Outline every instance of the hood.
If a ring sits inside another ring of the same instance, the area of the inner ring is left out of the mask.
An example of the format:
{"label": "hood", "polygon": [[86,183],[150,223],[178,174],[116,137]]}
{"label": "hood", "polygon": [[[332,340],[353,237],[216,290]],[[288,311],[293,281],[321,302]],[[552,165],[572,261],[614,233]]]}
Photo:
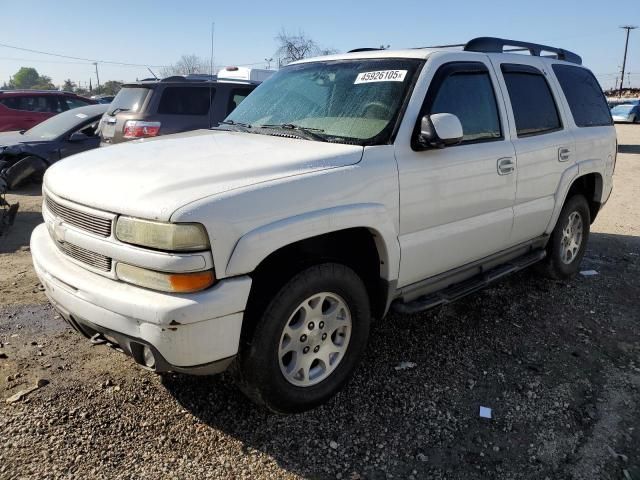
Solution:
{"label": "hood", "polygon": [[11,131],[9,132],[4,132],[0,133],[0,147],[4,147],[22,143],[32,140],[28,137],[19,133],[19,131]]}
{"label": "hood", "polygon": [[142,141],[138,141],[99,148],[59,161],[47,170],[44,183],[46,189],[63,198],[102,210],[145,218],[167,221],[175,210],[198,199],[263,182],[316,171],[350,165],[360,161],[364,147],[246,133],[202,130]]}

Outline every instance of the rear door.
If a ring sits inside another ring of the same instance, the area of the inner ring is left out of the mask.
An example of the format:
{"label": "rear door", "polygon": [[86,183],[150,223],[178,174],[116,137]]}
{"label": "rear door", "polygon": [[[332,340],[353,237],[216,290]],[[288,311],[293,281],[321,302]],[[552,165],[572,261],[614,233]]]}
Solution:
{"label": "rear door", "polygon": [[539,58],[522,55],[502,55],[491,56],[494,67],[500,79],[510,120],[511,135],[516,154],[517,189],[514,210],[514,221],[510,242],[514,245],[543,235],[551,217],[555,204],[555,194],[563,171],[575,161],[575,144],[573,136],[567,126],[559,95],[544,64]]}

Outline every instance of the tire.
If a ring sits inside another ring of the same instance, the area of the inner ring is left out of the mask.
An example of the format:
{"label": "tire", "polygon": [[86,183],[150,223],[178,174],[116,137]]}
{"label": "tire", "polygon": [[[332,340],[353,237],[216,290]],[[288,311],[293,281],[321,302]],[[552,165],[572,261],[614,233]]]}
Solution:
{"label": "tire", "polygon": [[[542,273],[553,279],[560,280],[570,279],[578,273],[586,248],[590,231],[590,212],[588,203],[583,195],[576,194],[566,200],[546,248],[547,256],[541,264]],[[569,225],[570,219],[572,223]],[[577,233],[581,230],[581,234]]]}
{"label": "tire", "polygon": [[[324,403],[345,386],[359,362],[365,350],[369,333],[371,315],[369,298],[363,281],[353,270],[341,264],[326,263],[308,268],[295,276],[281,288],[268,305],[258,321],[248,344],[242,346],[232,370],[240,389],[253,401],[276,413],[287,414],[305,411]],[[298,367],[311,366],[308,370]]]}
{"label": "tire", "polygon": [[4,171],[4,175],[9,189],[14,189],[26,182],[28,179],[36,174],[42,174],[47,166],[43,160],[34,156],[29,156],[19,160],[13,165]]}

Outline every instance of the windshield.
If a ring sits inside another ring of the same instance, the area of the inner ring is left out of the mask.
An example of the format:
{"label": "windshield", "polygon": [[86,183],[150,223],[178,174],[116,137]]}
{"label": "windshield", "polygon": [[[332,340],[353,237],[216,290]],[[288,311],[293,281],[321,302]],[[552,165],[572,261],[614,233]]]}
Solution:
{"label": "windshield", "polygon": [[313,131],[313,139],[327,141],[362,144],[379,144],[388,142],[404,100],[416,75],[424,61],[417,59],[357,59],[306,63],[288,66],[276,73],[257,88],[226,118],[227,123],[243,124],[254,133],[273,134],[273,128],[286,128],[292,135],[296,135],[295,129]]}
{"label": "windshield", "polygon": [[629,114],[634,107],[633,105],[621,105],[614,107],[611,111],[612,114],[617,115],[624,115]]}
{"label": "windshield", "polygon": [[109,110],[108,114],[112,114],[117,111],[126,111],[137,112],[142,105],[150,89],[145,87],[123,87],[118,93],[110,104]]}
{"label": "windshield", "polygon": [[51,140],[60,136],[90,119],[86,113],[79,112],[76,108],[56,115],[46,120],[30,129],[25,132],[26,136],[37,138],[44,140]]}

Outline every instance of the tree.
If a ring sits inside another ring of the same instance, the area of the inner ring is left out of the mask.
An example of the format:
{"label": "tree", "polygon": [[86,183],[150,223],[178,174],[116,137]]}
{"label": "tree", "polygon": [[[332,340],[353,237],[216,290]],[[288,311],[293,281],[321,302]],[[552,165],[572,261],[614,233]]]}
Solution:
{"label": "tree", "polygon": [[68,79],[64,81],[62,88],[64,91],[73,92],[76,88],[76,84],[70,79]]}
{"label": "tree", "polygon": [[11,83],[15,88],[20,89],[31,89],[37,84],[40,77],[36,69],[31,67],[21,67],[19,71],[15,73],[11,81]]}
{"label": "tree", "polygon": [[190,55],[182,55],[176,63],[168,67],[162,68],[160,72],[162,77],[166,77],[176,75],[201,74],[205,73],[209,71],[209,66],[206,61],[196,55],[192,54]]}
{"label": "tree", "polygon": [[286,30],[282,29],[280,33],[275,38],[279,45],[275,55],[280,59],[280,64],[283,65],[312,56],[333,54],[337,52],[334,48],[321,48],[314,40],[310,38],[303,32],[299,32],[297,35],[289,34]]}
{"label": "tree", "polygon": [[51,81],[51,78],[47,76],[43,76],[39,75],[36,69],[31,67],[22,67],[13,77],[10,83],[11,88],[20,89],[53,89],[55,88]]}
{"label": "tree", "polygon": [[116,95],[122,87],[123,83],[122,81],[109,80],[104,83],[101,87],[101,94],[108,95]]}

